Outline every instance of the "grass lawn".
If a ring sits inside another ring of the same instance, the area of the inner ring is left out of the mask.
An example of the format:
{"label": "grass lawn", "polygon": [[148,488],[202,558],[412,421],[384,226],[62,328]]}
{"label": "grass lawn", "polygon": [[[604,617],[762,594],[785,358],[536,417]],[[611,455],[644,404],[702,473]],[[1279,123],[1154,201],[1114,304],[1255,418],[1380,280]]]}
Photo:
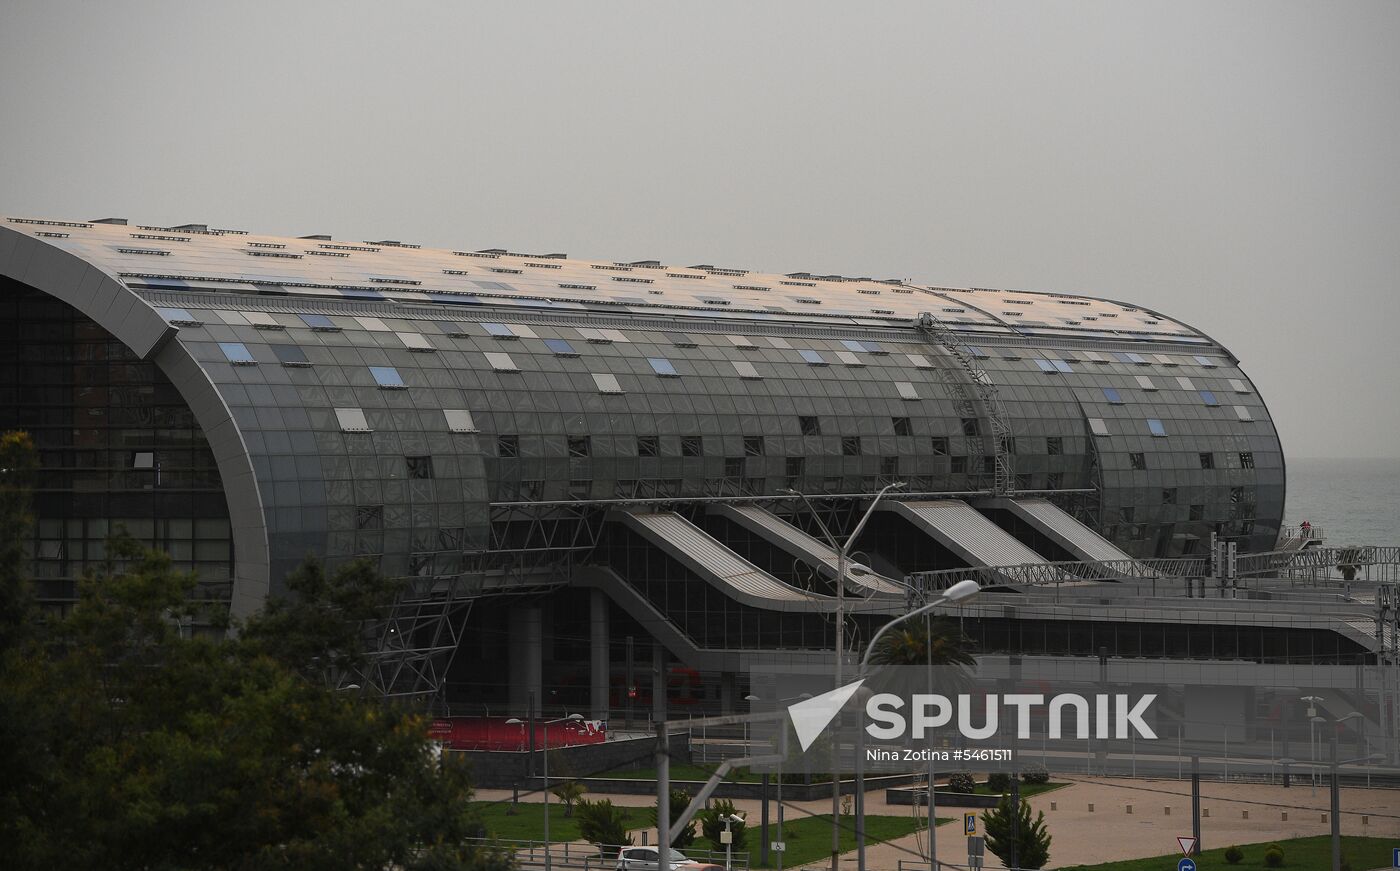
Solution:
{"label": "grass lawn", "polygon": [[[795,868],[829,858],[831,845],[831,815],[827,814],[813,817],[787,818],[784,823],[786,850],[783,856],[784,868]],[[865,823],[867,846],[908,836],[920,826],[911,816],[867,815]],[[853,817],[843,816],[840,837],[840,849],[843,853],[856,848]],[[776,854],[770,853],[769,865],[758,865],[759,853],[757,841],[758,827],[756,823],[748,832],[752,867],[776,867]],[[771,837],[776,840],[778,836],[774,819]],[[938,818],[939,825],[948,822],[951,818]]]}
{"label": "grass lawn", "polygon": [[[671,766],[670,775],[672,781],[706,781],[717,767],[692,764],[678,764]],[[654,780],[656,775],[654,767],[645,769],[613,770],[593,776],[604,779],[621,779]],[[1020,789],[1022,798],[1027,798],[1065,786],[1065,784],[1052,782],[1043,784],[1022,784]],[[761,779],[761,775],[752,773],[745,769],[739,769],[729,775],[724,782],[758,783]],[[983,795],[1000,794],[991,792],[984,782],[979,782],[974,794]],[[829,782],[825,775],[813,777],[813,783]],[[939,789],[946,792],[946,783]]]}
{"label": "grass lawn", "polygon": [[[1276,841],[1284,850],[1284,868],[1300,871],[1317,871],[1331,867],[1331,840],[1328,835]],[[1343,856],[1355,871],[1390,866],[1395,840],[1366,837],[1342,837]],[[1088,866],[1065,866],[1065,871],[1174,871],[1182,856],[1177,853],[1146,859],[1128,860]],[[1208,869],[1265,869],[1263,856],[1267,843],[1240,845],[1245,857],[1238,865],[1229,865],[1224,858],[1224,848],[1205,850],[1198,859],[1199,868]]]}
{"label": "grass lawn", "polygon": [[[831,816],[789,818],[784,822],[786,847],[783,866],[791,868],[828,857],[830,852]],[[520,803],[517,814],[507,815],[510,802],[475,802],[490,835],[505,840],[543,840],[543,804]],[[867,845],[900,838],[913,833],[919,824],[911,816],[871,815],[866,818]],[[564,806],[550,803],[551,839],[558,842],[576,840],[580,837],[574,818],[564,818]],[[629,830],[654,827],[652,808],[622,808],[627,813]],[[760,828],[756,819],[747,834],[748,845],[755,867],[776,867],[776,855],[770,854],[770,866],[757,866]],[[843,816],[840,840],[842,853],[855,849],[853,817]],[[696,841],[695,848],[702,850],[708,848],[709,842],[701,838]],[[771,839],[779,838],[774,818],[770,832]],[[950,818],[940,818],[939,824],[950,822]]]}
{"label": "grass lawn", "polygon": [[[522,802],[517,806],[518,812],[512,816],[507,813],[511,806],[510,801],[500,802],[474,802],[489,835],[506,840],[543,840],[543,804]],[[565,808],[551,797],[550,810],[550,836],[553,841],[576,841],[580,836],[576,820],[565,816]],[[626,813],[630,829],[650,828],[656,825],[652,807],[621,808]]]}

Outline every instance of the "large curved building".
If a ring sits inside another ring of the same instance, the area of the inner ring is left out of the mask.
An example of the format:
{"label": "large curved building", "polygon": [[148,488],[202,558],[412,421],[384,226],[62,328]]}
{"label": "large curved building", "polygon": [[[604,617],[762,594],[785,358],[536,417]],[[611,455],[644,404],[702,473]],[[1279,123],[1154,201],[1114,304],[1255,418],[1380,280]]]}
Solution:
{"label": "large curved building", "polygon": [[1233,354],[1199,330],[1139,305],[1072,295],[924,286],[898,281],[486,251],[431,250],[402,242],[270,237],[197,225],[171,227],[11,218],[0,221],[1,426],[31,429],[43,455],[34,566],[46,601],[62,604],[116,522],[175,555],[240,615],[251,613],[308,553],[335,561],[370,555],[388,573],[416,581],[382,628],[379,687],[388,693],[448,689],[451,697],[484,704],[529,692],[611,698],[646,654],[729,675],[748,657],[831,649],[834,557],[820,526],[846,533],[882,486],[901,481],[856,543],[865,571],[847,584],[870,620],[904,607],[900,576],[936,568],[1202,554],[1213,534],[1254,552],[1276,545],[1284,502],[1284,456],[1267,408]]}

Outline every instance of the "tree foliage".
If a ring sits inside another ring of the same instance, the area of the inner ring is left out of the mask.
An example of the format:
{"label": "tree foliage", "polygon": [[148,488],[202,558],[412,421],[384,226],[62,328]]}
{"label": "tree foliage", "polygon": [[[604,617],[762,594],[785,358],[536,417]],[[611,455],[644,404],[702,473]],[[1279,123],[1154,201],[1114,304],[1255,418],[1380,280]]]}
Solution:
{"label": "tree foliage", "polygon": [[[1010,867],[1026,869],[1041,869],[1048,862],[1051,837],[1046,829],[1043,811],[1032,822],[1030,804],[1022,799],[1017,809],[1013,811],[1009,794],[1003,794],[996,808],[986,811],[982,816],[985,832],[986,848]],[[1012,865],[1013,850],[1012,821],[1014,812],[1017,818],[1017,836],[1014,840],[1016,865]]]}
{"label": "tree foliage", "polygon": [[485,834],[469,807],[471,792],[464,766],[433,752],[422,717],[329,688],[320,671],[355,661],[351,629],[333,618],[381,595],[389,585],[362,565],[329,574],[314,564],[302,567],[298,601],[277,603],[247,622],[239,638],[187,637],[195,578],[173,570],[170,558],[121,533],[109,541],[107,562],[81,582],[78,603],[65,615],[40,624],[12,555],[27,531],[6,484],[0,505],[0,577],[5,626],[40,629],[0,636],[0,835],[6,867],[137,869],[505,869],[511,861],[468,840]]}
{"label": "tree foliage", "polygon": [[627,830],[627,815],[621,808],[615,807],[609,799],[590,800],[582,799],[577,802],[575,815],[582,838],[598,847],[604,858],[615,858],[621,847],[632,845],[632,839]]}
{"label": "tree foliage", "polygon": [[[670,792],[669,803],[669,822],[672,829],[672,836],[671,843],[675,848],[683,850],[691,846],[697,838],[696,819],[692,818],[682,830],[676,832],[675,827],[676,822],[688,807],[692,799],[691,795],[684,790],[672,788]],[[659,806],[654,802],[653,807],[653,815],[659,826]]]}
{"label": "tree foliage", "polygon": [[[726,829],[722,818],[732,816],[735,812],[735,807],[732,801],[725,799],[711,801],[711,807],[697,814],[701,822],[701,830],[704,837],[709,840],[714,850],[723,851],[726,847],[721,841],[721,833]],[[734,851],[743,851],[746,847],[746,823],[732,823],[728,825],[732,835],[732,847]]]}
{"label": "tree foliage", "polygon": [[582,782],[570,780],[562,783],[552,789],[552,793],[564,804],[565,810],[564,817],[572,817],[575,803],[586,793],[586,788]]}
{"label": "tree foliage", "polygon": [[956,623],[946,618],[939,617],[928,619],[914,619],[901,624],[883,636],[871,656],[872,663],[888,665],[922,665],[930,662],[936,666],[968,666],[975,663],[975,659],[969,651],[970,641],[959,629]]}

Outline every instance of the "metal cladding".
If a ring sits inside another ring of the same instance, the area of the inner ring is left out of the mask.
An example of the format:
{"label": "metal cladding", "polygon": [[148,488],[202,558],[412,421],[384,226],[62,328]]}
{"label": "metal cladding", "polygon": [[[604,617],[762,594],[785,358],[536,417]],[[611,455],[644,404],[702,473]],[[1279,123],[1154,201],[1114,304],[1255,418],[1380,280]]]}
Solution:
{"label": "metal cladding", "polygon": [[[1235,540],[1243,551],[1271,549],[1277,539],[1284,501],[1284,458],[1268,410],[1232,354],[1196,329],[1139,306],[1073,295],[925,286],[902,282],[537,255],[429,249],[408,243],[263,236],[193,224],[170,227],[12,218],[0,220],[0,271],[7,293],[38,292],[60,301],[111,335],[179,394],[207,447],[225,498],[235,613],[254,610],[308,552],[336,560],[371,554],[390,575],[472,579],[480,590],[567,581],[574,558],[597,552],[602,526],[662,537],[729,580],[727,592],[779,611],[820,607],[822,596],[737,565],[690,516],[671,513],[715,501],[775,500],[787,487],[859,502],[890,481],[905,481],[906,512],[924,518],[943,500],[1022,493],[1055,500],[1125,553],[1138,557],[1201,553],[1212,533]],[[964,549],[1035,555],[961,501],[934,519],[954,537],[977,520]],[[990,387],[1004,412],[992,420],[985,400]]]}

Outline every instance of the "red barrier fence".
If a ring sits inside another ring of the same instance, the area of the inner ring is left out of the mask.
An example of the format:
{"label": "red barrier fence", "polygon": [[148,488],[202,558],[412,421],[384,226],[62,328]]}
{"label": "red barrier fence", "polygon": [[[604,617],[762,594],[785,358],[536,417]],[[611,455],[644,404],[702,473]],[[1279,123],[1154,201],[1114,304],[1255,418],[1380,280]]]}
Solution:
{"label": "red barrier fence", "polygon": [[[519,751],[528,750],[530,746],[527,724],[508,723],[505,717],[455,717],[434,720],[429,728],[429,737],[454,750],[496,750]],[[537,723],[535,727],[535,749],[540,749],[588,744],[603,743],[606,739],[606,722],[594,720],[569,720],[548,725]]]}

